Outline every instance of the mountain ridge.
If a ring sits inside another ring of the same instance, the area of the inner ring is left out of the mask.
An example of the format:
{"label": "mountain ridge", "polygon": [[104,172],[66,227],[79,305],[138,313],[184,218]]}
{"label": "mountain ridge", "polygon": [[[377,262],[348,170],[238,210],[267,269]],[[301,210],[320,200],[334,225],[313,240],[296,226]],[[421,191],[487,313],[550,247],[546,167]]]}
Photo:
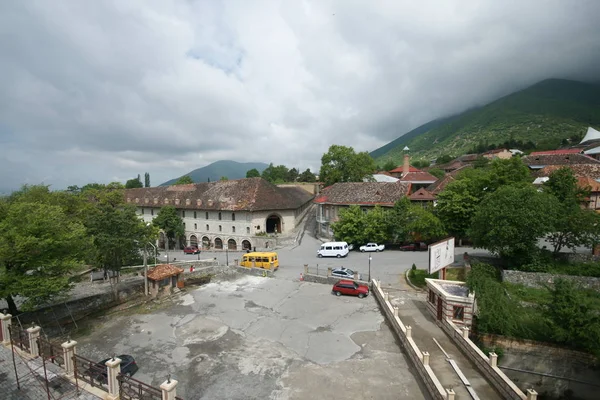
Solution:
{"label": "mountain ridge", "polygon": [[404,146],[408,146],[413,157],[430,159],[445,154],[457,156],[465,153],[479,144],[498,145],[510,140],[526,142],[531,141],[536,147],[543,149],[559,147],[563,140],[581,138],[588,126],[600,127],[600,85],[561,79],[547,79],[521,90],[499,98],[483,106],[467,110],[456,115],[431,121],[412,130],[370,153],[377,162],[395,161],[399,162],[402,158]]}
{"label": "mountain ridge", "polygon": [[[245,178],[248,170],[257,169],[261,174],[268,166],[268,164],[260,162],[250,162],[242,163],[230,160],[219,160],[200,168],[194,170],[182,175],[183,176],[189,175],[195,183],[210,181],[218,181],[222,177],[226,177],[231,180]],[[181,177],[179,177],[168,180],[158,186],[168,186],[173,184]]]}

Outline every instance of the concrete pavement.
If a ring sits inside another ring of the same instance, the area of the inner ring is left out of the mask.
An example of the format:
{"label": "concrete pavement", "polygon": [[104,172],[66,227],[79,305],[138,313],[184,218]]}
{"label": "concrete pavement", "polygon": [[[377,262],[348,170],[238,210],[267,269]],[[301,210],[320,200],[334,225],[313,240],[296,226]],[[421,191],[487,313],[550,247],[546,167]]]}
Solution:
{"label": "concrete pavement", "polygon": [[424,399],[418,378],[412,374],[410,363],[402,352],[379,310],[374,298],[338,297],[332,295],[329,286],[278,278],[245,276],[214,282],[196,289],[188,288],[186,293],[170,301],[146,306],[101,319],[91,334],[78,338],[78,353],[92,359],[100,359],[114,353],[134,354],[140,369],[135,378],[158,386],[168,373],[180,381],[177,394],[187,399],[302,399],[350,397],[354,399]]}

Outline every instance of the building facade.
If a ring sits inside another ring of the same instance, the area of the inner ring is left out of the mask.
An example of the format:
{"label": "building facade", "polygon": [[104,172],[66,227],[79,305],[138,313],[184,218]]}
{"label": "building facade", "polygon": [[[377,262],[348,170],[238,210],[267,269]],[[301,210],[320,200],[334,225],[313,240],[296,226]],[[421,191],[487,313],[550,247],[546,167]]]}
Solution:
{"label": "building facade", "polygon": [[[274,242],[268,243],[271,235],[285,235],[291,233],[309,208],[313,197],[308,191],[297,187],[278,187],[261,178],[249,178],[245,179],[160,187],[126,189],[126,203],[135,205],[139,216],[149,224],[157,216],[161,208],[169,205],[175,207],[184,224],[185,236],[178,239],[175,248],[181,248],[185,246],[196,246],[203,249],[215,249],[244,250],[256,247],[269,247]],[[166,236],[161,231],[157,246],[163,250],[167,245]]]}

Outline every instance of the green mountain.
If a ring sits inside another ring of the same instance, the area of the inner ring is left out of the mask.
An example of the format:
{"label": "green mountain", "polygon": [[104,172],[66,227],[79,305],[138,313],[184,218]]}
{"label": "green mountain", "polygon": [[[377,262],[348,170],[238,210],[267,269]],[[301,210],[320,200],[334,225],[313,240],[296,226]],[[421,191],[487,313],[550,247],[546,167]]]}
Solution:
{"label": "green mountain", "polygon": [[507,142],[520,142],[540,150],[553,149],[569,143],[575,143],[583,137],[588,126],[600,128],[600,85],[557,79],[549,79],[499,99],[484,106],[466,111],[458,115],[429,122],[409,132],[388,144],[370,153],[379,164],[390,160],[400,162],[404,153],[403,148],[407,145],[413,158],[433,159],[446,154],[454,156],[465,154],[477,147],[489,147]]}
{"label": "green mountain", "polygon": [[[222,177],[226,177],[231,180],[245,178],[247,171],[256,168],[260,173],[268,167],[268,164],[258,162],[240,163],[235,161],[225,160],[220,160],[201,168],[196,169],[184,175],[189,175],[194,182],[207,182],[210,178],[210,181],[217,181]],[[163,183],[158,186],[166,186],[174,184],[179,177]]]}

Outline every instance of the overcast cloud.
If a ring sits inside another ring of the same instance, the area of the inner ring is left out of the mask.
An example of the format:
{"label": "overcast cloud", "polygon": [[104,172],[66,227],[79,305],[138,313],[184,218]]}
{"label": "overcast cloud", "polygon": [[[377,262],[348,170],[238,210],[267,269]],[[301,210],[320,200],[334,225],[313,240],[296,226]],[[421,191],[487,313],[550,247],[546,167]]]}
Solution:
{"label": "overcast cloud", "polygon": [[58,189],[77,183],[121,181],[149,172],[154,185],[221,159],[268,162],[318,171],[321,157],[331,144],[351,145],[356,151],[373,150],[427,121],[459,112],[550,77],[600,81],[600,0],[529,0],[385,1],[351,0],[225,1],[143,0],[65,1],[0,1],[0,190],[44,182]]}

